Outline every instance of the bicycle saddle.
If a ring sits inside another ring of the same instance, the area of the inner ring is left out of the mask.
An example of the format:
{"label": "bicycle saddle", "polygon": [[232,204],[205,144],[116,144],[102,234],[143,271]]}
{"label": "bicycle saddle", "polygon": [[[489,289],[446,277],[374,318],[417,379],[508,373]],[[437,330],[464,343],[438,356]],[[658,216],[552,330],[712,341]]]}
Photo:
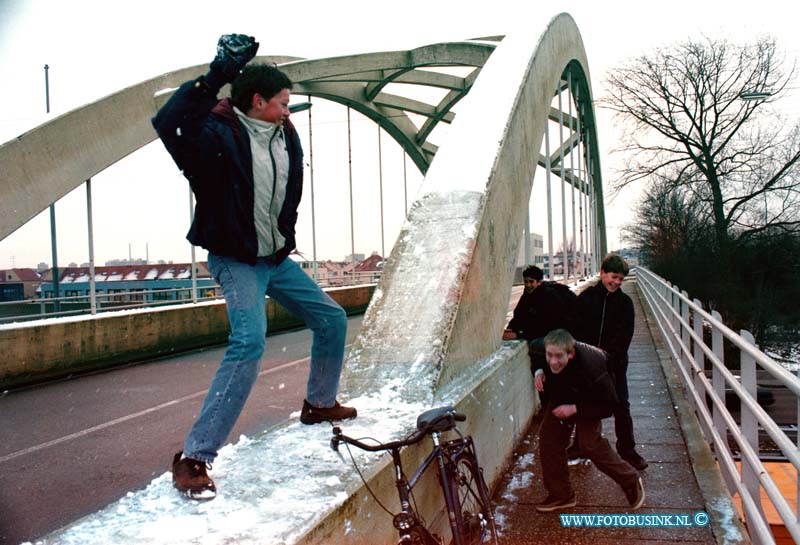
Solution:
{"label": "bicycle saddle", "polygon": [[464,418],[458,418],[460,414],[456,413],[454,407],[450,406],[446,406],[428,410],[418,416],[417,423],[417,428],[419,431],[434,432],[442,432],[455,428],[455,420],[463,420]]}

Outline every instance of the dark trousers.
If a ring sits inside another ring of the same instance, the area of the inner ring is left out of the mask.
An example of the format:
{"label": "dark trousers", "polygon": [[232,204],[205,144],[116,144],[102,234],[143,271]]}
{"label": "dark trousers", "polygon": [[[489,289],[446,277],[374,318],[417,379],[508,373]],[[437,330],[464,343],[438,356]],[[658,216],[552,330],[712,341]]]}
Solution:
{"label": "dark trousers", "polygon": [[[609,363],[609,367],[615,382],[615,387],[619,404],[613,413],[614,419],[616,439],[616,451],[622,455],[626,455],[635,451],[635,445],[634,430],[632,418],[630,412],[629,393],[626,374],[628,365],[627,356],[620,361]],[[572,448],[582,452],[583,444],[582,439],[577,432],[572,443]]]}
{"label": "dark trousers", "polygon": [[635,451],[635,442],[632,418],[630,412],[629,394],[627,380],[627,373],[628,361],[626,356],[623,360],[612,363],[612,370],[615,381],[616,391],[619,402],[619,404],[613,415],[615,420],[616,448],[617,452],[624,455]]}
{"label": "dark trousers", "polygon": [[583,454],[593,462],[595,466],[624,488],[633,486],[639,477],[638,472],[629,464],[623,460],[602,435],[602,421],[598,419],[577,419],[561,420],[552,415],[553,406],[548,406],[545,410],[539,438],[539,451],[544,485],[550,497],[558,499],[567,499],[574,495],[569,476],[566,450],[574,426],[580,437]]}

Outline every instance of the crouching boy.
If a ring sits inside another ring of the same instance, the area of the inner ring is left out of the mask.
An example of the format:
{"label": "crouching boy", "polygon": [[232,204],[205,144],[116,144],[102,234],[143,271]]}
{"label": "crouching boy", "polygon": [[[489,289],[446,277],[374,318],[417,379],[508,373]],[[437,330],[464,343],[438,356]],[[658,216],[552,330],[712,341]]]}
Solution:
{"label": "crouching boy", "polygon": [[539,449],[544,485],[547,491],[547,498],[535,506],[539,512],[548,512],[576,506],[575,496],[569,477],[566,451],[574,426],[580,436],[583,453],[603,472],[621,486],[631,507],[636,510],[644,504],[645,494],[638,472],[616,452],[602,435],[602,420],[612,415],[617,403],[614,382],[607,369],[607,354],[601,350],[583,343],[577,343],[569,332],[559,328],[547,334],[538,349],[544,349],[547,367],[536,371],[535,382],[537,390],[548,393],[548,400],[540,430]]}

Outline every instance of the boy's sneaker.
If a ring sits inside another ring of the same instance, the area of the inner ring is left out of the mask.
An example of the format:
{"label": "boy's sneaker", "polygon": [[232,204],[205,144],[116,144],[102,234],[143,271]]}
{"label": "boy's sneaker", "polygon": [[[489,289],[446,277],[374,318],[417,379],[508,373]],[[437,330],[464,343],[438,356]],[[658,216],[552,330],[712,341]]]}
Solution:
{"label": "boy's sneaker", "polygon": [[181,458],[183,452],[179,452],[174,456],[172,469],[173,479],[173,483],[176,489],[188,498],[198,500],[208,500],[213,499],[216,495],[216,490],[214,482],[207,473],[207,469],[211,469],[211,465],[205,462],[189,458]]}
{"label": "boy's sneaker", "polygon": [[357,416],[356,408],[343,406],[336,401],[334,407],[324,408],[319,408],[312,405],[305,399],[299,420],[304,424],[310,425],[328,421],[351,419]]}
{"label": "boy's sneaker", "polygon": [[579,460],[583,458],[580,448],[574,445],[570,445],[566,450],[567,457],[568,461]]}
{"label": "boy's sneaker", "polygon": [[641,478],[638,477],[634,485],[630,487],[622,487],[631,508],[635,510],[640,508],[643,504],[645,500],[645,492]]}
{"label": "boy's sneaker", "polygon": [[636,469],[641,471],[648,467],[648,462],[642,457],[634,450],[633,451],[622,453],[620,453],[620,457],[627,462]]}
{"label": "boy's sneaker", "polygon": [[535,509],[539,512],[550,512],[562,509],[570,508],[576,506],[576,500],[574,495],[571,496],[565,499],[558,499],[548,495],[544,501],[535,505]]}

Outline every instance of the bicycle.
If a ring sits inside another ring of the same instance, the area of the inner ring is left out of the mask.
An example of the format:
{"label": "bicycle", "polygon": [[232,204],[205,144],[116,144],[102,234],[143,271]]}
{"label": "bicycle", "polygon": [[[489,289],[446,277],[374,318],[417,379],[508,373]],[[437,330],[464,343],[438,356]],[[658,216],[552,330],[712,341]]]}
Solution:
{"label": "bicycle", "polygon": [[[344,435],[340,427],[334,427],[330,445],[338,454],[340,443],[345,443],[354,466],[377,503],[393,517],[394,526],[399,532],[398,545],[446,545],[442,537],[430,532],[412,504],[414,487],[433,462],[437,460],[439,481],[443,492],[454,545],[476,545],[490,539],[497,545],[497,534],[490,502],[490,496],[478,462],[472,437],[463,435],[456,427],[456,421],[465,422],[466,416],[457,412],[450,405],[426,411],[417,417],[417,431],[405,439],[386,443],[366,444],[360,440]],[[395,514],[383,506],[367,485],[349,449],[349,445],[371,452],[389,451],[395,468],[395,481],[400,500],[401,512]],[[408,481],[401,463],[400,450],[423,440],[427,436],[431,436],[434,448]],[[454,430],[459,437],[442,443],[442,433]]]}

